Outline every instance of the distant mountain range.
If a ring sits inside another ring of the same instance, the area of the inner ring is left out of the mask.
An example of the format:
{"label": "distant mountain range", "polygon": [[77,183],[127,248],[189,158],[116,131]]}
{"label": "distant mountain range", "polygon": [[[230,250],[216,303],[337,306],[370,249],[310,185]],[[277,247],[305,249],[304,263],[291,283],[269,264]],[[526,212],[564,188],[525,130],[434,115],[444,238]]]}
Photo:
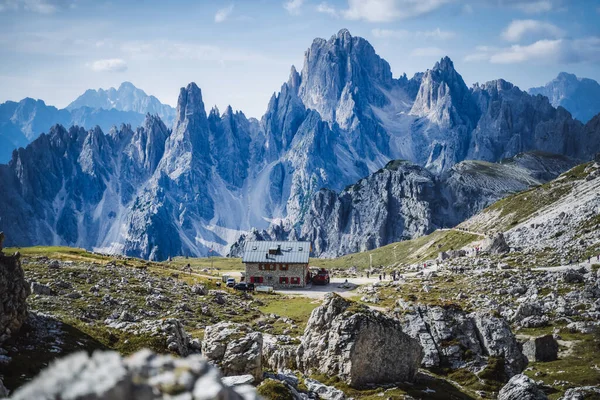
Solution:
{"label": "distant mountain range", "polygon": [[65,109],[58,109],[53,106],[46,105],[44,101],[27,98],[17,102],[8,101],[0,105],[0,163],[8,162],[12,155],[13,150],[19,147],[24,147],[56,123],[69,127],[75,125],[90,129],[98,126],[107,133],[113,126],[119,126],[123,124],[130,124],[135,128],[143,122],[147,113],[160,115],[166,123],[172,124],[175,111],[171,106],[161,104],[154,96],[149,96],[128,82],[124,82],[118,89],[111,88],[107,90],[89,90],[79,97]]}
{"label": "distant mountain range", "polygon": [[[329,39],[315,39],[305,55],[301,73],[292,67],[288,81],[273,95],[260,122],[228,107],[222,114],[216,107],[207,113],[200,89],[193,83],[181,89],[171,130],[159,116],[148,114],[139,128],[123,126],[110,132],[58,125],[15,153],[8,165],[0,165],[0,183],[6,192],[0,206],[0,229],[11,230],[6,245],[62,244],[159,260],[175,255],[206,255],[211,249],[226,255],[232,243],[253,230],[287,238],[313,240],[316,255],[337,255],[425,234],[438,227],[455,225],[503,195],[547,181],[580,160],[590,159],[600,148],[600,115],[584,125],[562,107],[555,108],[546,97],[529,95],[502,78],[469,88],[447,56],[423,73],[393,78],[390,67],[366,40],[343,30]],[[107,95],[115,104],[123,97]]]}
{"label": "distant mountain range", "polygon": [[530,88],[529,93],[533,95],[540,94],[549,98],[552,105],[555,107],[561,106],[568,110],[575,118],[585,123],[592,119],[596,115],[600,112],[600,84],[594,80],[586,78],[579,78],[572,74],[561,72],[556,78],[542,87]]}

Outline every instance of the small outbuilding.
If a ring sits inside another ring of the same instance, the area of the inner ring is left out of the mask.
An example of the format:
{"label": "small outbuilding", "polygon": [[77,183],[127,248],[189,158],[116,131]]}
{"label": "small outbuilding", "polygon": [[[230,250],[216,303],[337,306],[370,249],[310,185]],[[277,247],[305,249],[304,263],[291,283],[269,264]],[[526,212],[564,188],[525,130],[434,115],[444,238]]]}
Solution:
{"label": "small outbuilding", "polygon": [[250,241],[245,244],[244,252],[242,260],[245,266],[245,276],[248,282],[257,285],[271,286],[275,288],[300,288],[305,287],[308,282],[310,277],[309,268],[310,242],[298,241]]}

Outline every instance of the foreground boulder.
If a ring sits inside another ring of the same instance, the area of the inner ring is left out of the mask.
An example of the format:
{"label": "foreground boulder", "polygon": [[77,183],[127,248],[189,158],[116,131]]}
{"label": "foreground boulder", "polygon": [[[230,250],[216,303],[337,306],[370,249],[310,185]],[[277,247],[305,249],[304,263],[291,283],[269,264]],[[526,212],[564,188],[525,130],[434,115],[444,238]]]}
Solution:
{"label": "foreground boulder", "polygon": [[169,355],[158,355],[148,350],[142,350],[125,359],[115,352],[95,352],[90,356],[84,352],[76,353],[54,362],[33,380],[16,391],[10,399],[17,400],[67,400],[134,400],[177,399],[202,400],[248,400],[257,398],[254,388],[248,386],[228,387],[222,383],[218,370],[208,364],[201,355],[193,355],[186,358],[175,358]]}
{"label": "foreground boulder", "polygon": [[557,360],[559,346],[557,340],[551,335],[545,335],[537,338],[533,338],[523,344],[523,354],[527,357],[530,362],[545,362]]}
{"label": "foreground boulder", "polygon": [[21,266],[19,253],[12,256],[7,256],[2,253],[0,243],[0,344],[7,340],[10,336],[18,331],[27,318],[27,305],[26,300],[30,293],[30,288],[24,277],[24,272]]}
{"label": "foreground boulder", "polygon": [[228,322],[221,322],[217,324],[207,327],[205,331],[204,339],[202,343],[202,353],[212,362],[220,368],[223,374],[227,376],[242,375],[252,375],[257,382],[262,381],[262,356],[263,338],[261,333],[251,331],[247,325]]}
{"label": "foreground boulder", "polygon": [[0,398],[3,398],[9,395],[7,394],[9,393],[5,386],[4,386],[2,381],[0,378]]}
{"label": "foreground boulder", "polygon": [[326,296],[323,304],[312,312],[297,352],[297,367],[306,374],[319,373],[331,376],[337,376],[351,386],[359,387],[369,384],[377,384],[413,381],[423,356],[422,348],[418,341],[403,332],[400,322],[362,305],[347,300],[332,293]]}
{"label": "foreground boulder", "polygon": [[548,399],[544,392],[542,392],[534,381],[525,375],[519,374],[512,377],[509,381],[500,391],[498,396],[498,400],[546,400]]}
{"label": "foreground boulder", "polygon": [[455,369],[470,366],[484,366],[488,357],[499,357],[504,359],[504,369],[508,378],[523,371],[528,361],[520,351],[518,343],[507,322],[503,319],[484,312],[468,313],[456,306],[427,306],[419,305],[412,311],[405,313],[402,318],[403,330],[412,337],[419,340],[424,350],[424,357],[422,363],[423,367],[450,367]]}

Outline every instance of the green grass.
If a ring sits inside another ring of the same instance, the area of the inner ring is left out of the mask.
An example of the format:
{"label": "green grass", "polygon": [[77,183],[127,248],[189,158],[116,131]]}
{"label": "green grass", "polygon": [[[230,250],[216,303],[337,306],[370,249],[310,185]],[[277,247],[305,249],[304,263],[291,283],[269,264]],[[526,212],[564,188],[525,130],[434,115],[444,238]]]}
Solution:
{"label": "green grass", "polygon": [[[292,319],[299,328],[293,329],[291,334],[297,336],[301,335],[304,331],[308,320],[312,311],[321,304],[320,300],[309,299],[304,297],[295,297],[276,294],[274,295],[255,295],[255,297],[265,304],[258,307],[261,312],[266,315],[274,314]],[[289,329],[289,325],[284,323],[276,322],[273,326],[274,332],[280,334],[286,329]]]}
{"label": "green grass", "polygon": [[367,269],[370,265],[370,255],[372,255],[372,262],[373,266],[385,265],[384,266],[404,264],[402,265],[406,265],[431,259],[436,258],[440,251],[447,251],[453,249],[459,249],[482,237],[465,232],[453,231],[455,230],[442,231],[438,230],[426,236],[411,240],[394,243],[372,250],[358,253],[354,253],[334,259],[314,258],[310,260],[310,264],[319,267],[330,269],[342,269],[355,266],[359,269]]}
{"label": "green grass", "polygon": [[294,397],[290,390],[281,382],[271,379],[267,379],[258,387],[257,391],[259,395],[268,400],[294,400]]}

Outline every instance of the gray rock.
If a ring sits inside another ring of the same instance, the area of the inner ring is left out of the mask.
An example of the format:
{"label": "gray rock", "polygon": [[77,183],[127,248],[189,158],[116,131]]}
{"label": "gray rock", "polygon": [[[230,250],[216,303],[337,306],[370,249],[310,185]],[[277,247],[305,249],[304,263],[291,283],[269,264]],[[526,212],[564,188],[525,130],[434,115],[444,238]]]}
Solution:
{"label": "gray rock", "polygon": [[191,287],[191,292],[194,294],[202,296],[208,294],[208,291],[204,285],[202,285],[196,284]]}
{"label": "gray rock", "polygon": [[480,336],[481,343],[489,356],[504,358],[504,368],[507,376],[511,377],[522,372],[525,368],[527,364],[527,359],[522,353],[514,335],[511,330],[509,324],[502,318],[495,317],[485,312],[474,312],[472,316]]}
{"label": "gray rock", "polygon": [[482,251],[487,252],[491,254],[502,254],[510,252],[510,246],[506,242],[503,232],[499,232],[491,235],[487,237],[482,244],[481,249]]}
{"label": "gray rock", "polygon": [[34,379],[17,390],[10,399],[17,400],[54,400],[58,399],[87,400],[131,400],[172,399],[175,393],[179,399],[202,400],[254,400],[258,398],[255,391],[247,386],[229,388],[221,381],[219,371],[212,367],[200,355],[193,355],[186,358],[176,358],[166,355],[158,355],[148,350],[142,350],[124,359],[117,352],[95,352],[90,356],[83,352],[76,353],[54,362]]}
{"label": "gray rock", "polygon": [[9,393],[8,389],[4,386],[2,381],[0,378],[0,398],[8,397]]}
{"label": "gray rock", "polygon": [[341,391],[333,387],[325,385],[313,379],[309,378],[305,378],[305,383],[309,391],[317,395],[319,399],[330,400],[345,400],[346,398],[345,394]]}
{"label": "gray rock", "polygon": [[512,377],[509,381],[500,391],[498,396],[498,400],[548,400],[547,396],[540,390],[535,382],[525,375],[519,374]]}
{"label": "gray rock", "polygon": [[288,336],[277,336],[265,334],[263,337],[263,367],[273,371],[279,372],[297,369],[296,364],[296,357],[297,345],[291,344],[289,343],[293,340]]}
{"label": "gray rock", "polygon": [[33,294],[40,295],[51,296],[55,295],[54,291],[49,286],[33,281],[31,283],[31,293]]}
{"label": "gray rock", "polygon": [[248,385],[253,384],[255,380],[253,376],[251,375],[241,375],[237,376],[227,376],[222,378],[222,381],[224,385],[229,386],[235,386]]}
{"label": "gray rock", "polygon": [[585,280],[584,275],[579,272],[572,269],[566,269],[568,270],[564,271],[562,276],[565,283],[583,283]]}
{"label": "gray rock", "polygon": [[251,331],[246,325],[227,322],[220,322],[218,324],[206,327],[202,348],[203,355],[220,368],[224,375],[229,376],[251,374],[258,383],[262,380],[262,356],[263,338],[261,333]]}
{"label": "gray rock", "polygon": [[578,400],[595,399],[600,398],[600,386],[585,386],[583,387],[571,388],[566,390],[564,395],[559,400]]}
{"label": "gray rock", "polygon": [[404,332],[419,340],[424,350],[423,367],[440,367],[463,368],[471,361],[484,364],[488,356],[503,357],[505,361],[505,371],[509,377],[521,372],[527,363],[519,348],[517,341],[508,324],[505,320],[483,312],[468,314],[455,307],[425,306],[419,306],[416,310],[404,314],[402,321]]}
{"label": "gray rock", "polygon": [[403,332],[400,322],[362,305],[346,300],[334,293],[326,295],[324,302],[312,312],[297,352],[297,364],[300,370],[307,374],[315,372],[338,377],[353,387],[360,387],[365,385],[411,381],[413,380],[423,357],[422,348],[418,341]]}
{"label": "gray rock", "polygon": [[557,360],[558,354],[558,343],[552,335],[547,335],[531,339],[523,344],[523,354],[527,357],[530,362],[544,362]]}
{"label": "gray rock", "polygon": [[0,251],[0,345],[13,334],[17,333],[27,318],[27,305],[26,300],[30,293],[30,287],[24,277],[24,272],[21,266],[19,253],[9,257]]}

